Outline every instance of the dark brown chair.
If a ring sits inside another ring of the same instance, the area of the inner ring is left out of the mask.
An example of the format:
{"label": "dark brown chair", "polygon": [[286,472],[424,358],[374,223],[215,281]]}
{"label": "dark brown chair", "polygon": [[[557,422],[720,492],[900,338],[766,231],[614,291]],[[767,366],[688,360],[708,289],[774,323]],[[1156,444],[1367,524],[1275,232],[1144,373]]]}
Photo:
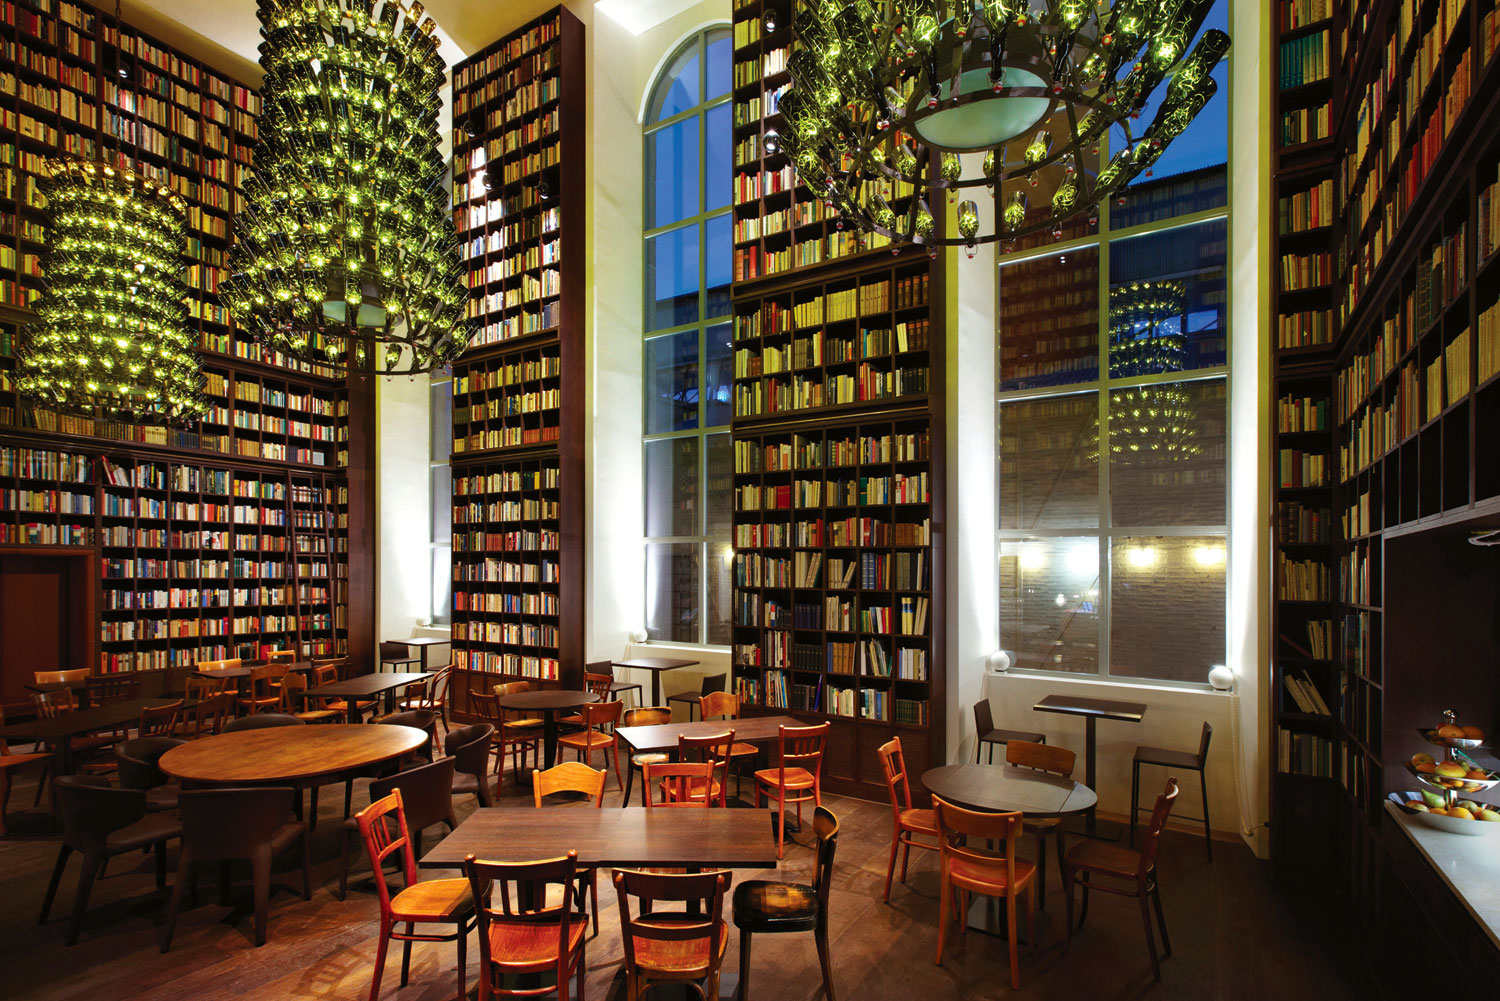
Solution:
{"label": "dark brown chair", "polygon": [[[1076,753],[1071,749],[1015,739],[1006,744],[1006,760],[1009,765],[1029,768],[1071,779],[1076,762]],[[1057,861],[1061,867],[1066,848],[1062,820],[1056,817],[1027,817],[1023,825],[1023,833],[1036,835],[1038,902],[1040,907],[1045,907],[1046,863],[1046,842],[1049,836],[1055,840]]]}
{"label": "dark brown chair", "polygon": [[177,800],[180,789],[158,766],[159,759],[168,751],[187,742],[179,739],[167,737],[142,737],[122,742],[114,748],[121,787],[143,791],[146,795],[148,811],[168,811],[177,809]]}
{"label": "dark brown chair", "polygon": [[583,705],[581,716],[585,729],[558,738],[558,746],[572,748],[576,751],[579,761],[591,763],[593,751],[597,750],[613,755],[614,767],[618,787],[623,791],[624,785],[620,770],[618,754],[619,740],[612,731],[622,718],[623,703],[619,701]]}
{"label": "dark brown chair", "polygon": [[305,725],[304,721],[294,716],[276,713],[263,713],[253,716],[239,717],[226,723],[222,729],[221,733],[228,733],[274,727]]}
{"label": "dark brown chair", "polygon": [[452,791],[456,795],[472,793],[476,796],[481,807],[494,806],[488,780],[490,747],[494,728],[490,723],[479,723],[449,730],[445,738],[445,753],[455,760],[455,774]]}
{"label": "dark brown chair", "polygon": [[165,888],[165,842],[182,834],[182,824],[168,812],[148,813],[145,793],[139,790],[111,788],[107,779],[93,776],[76,775],[56,777],[53,791],[63,826],[62,842],[37,923],[47,921],[69,855],[76,850],[84,856],[65,943],[75,945],[94,882],[109,858],[149,848],[155,851],[157,888]]}
{"label": "dark brown chair", "polygon": [[379,644],[380,669],[400,670],[420,663],[420,658],[412,654],[409,647],[405,643],[398,641],[384,641]]}
{"label": "dark brown chair", "polygon": [[722,733],[698,737],[679,735],[677,761],[686,763],[701,762],[713,765],[713,777],[708,781],[707,797],[710,804],[725,807],[727,803],[727,784],[730,748],[734,745],[734,729],[729,729]]}
{"label": "dark brown chair", "polygon": [[377,718],[374,722],[378,725],[404,726],[425,732],[428,738],[426,744],[410,753],[415,756],[421,756],[428,760],[432,760],[432,751],[436,740],[437,712],[425,709],[414,709],[394,713]]}
{"label": "dark brown chair", "polygon": [[812,821],[818,839],[811,884],[804,884],[753,880],[742,882],[735,887],[732,903],[732,919],[740,932],[739,971],[740,997],[748,997],[752,934],[769,934],[811,931],[814,935],[822,976],[822,989],[828,1001],[835,1001],[828,936],[828,906],[839,825],[837,817],[826,808],[817,807]]}
{"label": "dark brown chair", "polygon": [[609,661],[589,663],[585,665],[586,673],[609,675],[611,679],[608,695],[604,697],[606,701],[612,701],[616,699],[623,701],[623,693],[632,692],[632,701],[638,707],[643,700],[643,689],[641,684],[617,679],[614,676],[614,664]]}
{"label": "dark brown chair", "polygon": [[176,729],[177,722],[183,706],[183,700],[158,707],[146,707],[142,709],[138,725],[138,737],[170,737]]}
{"label": "dark brown chair", "polygon": [[[584,677],[586,690],[597,697],[599,703],[607,703],[611,701],[611,693],[613,685],[612,675],[608,672],[596,673],[586,670]],[[559,726],[579,728],[585,726],[581,712],[558,719]]]}
{"label": "dark brown chair", "polygon": [[141,680],[131,672],[104,675],[90,675],[84,679],[84,693],[87,704],[92,707],[138,698]]}
{"label": "dark brown chair", "polygon": [[725,689],[727,674],[721,674],[705,676],[701,680],[699,692],[684,692],[671,695],[666,700],[669,707],[676,702],[682,702],[689,705],[690,715],[690,720],[694,718],[700,706],[702,697]]}
{"label": "dark brown chair", "polygon": [[397,704],[399,709],[405,711],[421,709],[434,712],[437,717],[437,724],[445,735],[448,729],[447,714],[448,698],[452,668],[451,664],[440,668],[425,681],[405,688]]}
{"label": "dark brown chair", "polygon": [[[578,875],[575,850],[562,857],[532,862],[495,862],[479,860],[472,854],[466,856],[463,866],[475,905],[481,958],[479,998],[533,996],[553,990],[507,986],[517,975],[553,973],[558,1001],[569,1001],[569,979],[576,976],[576,997],[583,999],[586,973],[585,923],[576,920],[574,897]],[[548,887],[558,887],[557,902],[549,905]]]}
{"label": "dark brown chair", "polygon": [[[451,832],[458,824],[453,808],[453,783],[456,762],[450,757],[442,757],[434,762],[422,764],[387,777],[372,780],[369,787],[372,806],[399,789],[401,793],[406,825],[411,832],[414,850],[421,855],[422,831],[439,823],[446,824]],[[344,820],[339,899],[346,898],[351,843],[360,837],[360,824],[354,816]]]}
{"label": "dark brown chair", "polygon": [[[89,772],[100,770],[113,770],[113,760],[102,763],[96,760],[91,762],[89,758],[107,751],[123,738],[123,732],[105,734],[94,734],[72,737],[69,746],[74,762],[82,762],[82,771]],[[52,719],[78,711],[78,699],[69,687],[53,691],[33,694],[32,698],[38,719]],[[46,783],[39,783],[32,806],[39,804]]]}
{"label": "dark brown chair", "polygon": [[1083,838],[1069,849],[1063,864],[1064,885],[1067,901],[1067,930],[1063,952],[1070,946],[1073,927],[1073,888],[1075,884],[1082,886],[1082,906],[1078,922],[1080,930],[1086,920],[1090,890],[1137,898],[1155,979],[1161,981],[1160,966],[1154,939],[1151,915],[1152,906],[1162,936],[1164,956],[1170,957],[1171,949],[1160,899],[1156,860],[1161,836],[1179,790],[1175,777],[1169,777],[1163,792],[1157,798],[1140,851],[1097,839]]}
{"label": "dark brown chair", "polygon": [[1132,786],[1132,810],[1130,826],[1130,845],[1134,845],[1138,814],[1143,808],[1138,805],[1141,765],[1156,765],[1178,770],[1190,770],[1199,772],[1203,811],[1203,818],[1179,817],[1183,820],[1201,820],[1204,829],[1205,845],[1208,858],[1212,862],[1212,837],[1209,818],[1208,794],[1206,784],[1206,765],[1213,728],[1206,720],[1202,725],[1199,748],[1196,753],[1153,747],[1138,746],[1134,755]]}
{"label": "dark brown chair", "polygon": [[[626,727],[663,725],[671,723],[671,709],[664,707],[644,707],[625,710],[621,725]],[[630,754],[622,806],[628,806],[635,773],[647,764],[660,764],[670,760],[670,754],[663,752],[642,752]],[[650,794],[645,790],[643,777],[642,805],[646,804]]]}
{"label": "dark brown chair", "polygon": [[979,764],[981,755],[987,748],[988,752],[987,764],[994,764],[994,749],[997,745],[1002,746],[1013,740],[1024,741],[1041,744],[1046,744],[1046,735],[1041,733],[995,728],[988,699],[980,699],[973,707],[977,737],[975,763]]}
{"label": "dark brown chair", "polygon": [[[961,933],[967,933],[968,897],[973,893],[1005,899],[1012,989],[1020,990],[1017,900],[1023,891],[1028,897],[1025,915],[1028,942],[1034,942],[1035,879],[1036,865],[1017,856],[1016,847],[1024,826],[1021,812],[970,811],[932,796],[939,833],[941,867],[936,964],[941,965],[948,925],[957,917]],[[979,849],[976,844],[1002,842],[1000,854]]]}
{"label": "dark brown chair", "polygon": [[292,816],[296,790],[288,787],[225,788],[184,790],[179,796],[183,839],[179,867],[160,944],[163,954],[170,949],[184,889],[193,884],[193,865],[200,861],[221,861],[221,900],[226,903],[228,862],[248,858],[252,868],[254,903],[254,936],[257,947],[265,942],[272,859],[275,855],[297,841],[301,840],[303,900],[311,900],[311,881],[307,826]]}
{"label": "dark brown chair", "polygon": [[[402,790],[398,785],[353,818],[357,832],[361,835],[375,878],[380,905],[381,929],[369,999],[377,1001],[388,946],[392,938],[403,942],[400,986],[408,984],[412,941],[456,942],[458,998],[466,998],[466,942],[469,931],[475,926],[473,897],[467,880],[460,878],[440,879],[423,881],[419,878]],[[392,898],[384,874],[385,859],[398,852],[405,888]],[[456,925],[454,932],[441,934],[417,934],[414,926],[418,924]],[[432,769],[447,763],[451,781],[451,758],[423,768]],[[397,931],[397,925],[405,923],[405,931]]]}
{"label": "dark brown chair", "polygon": [[[35,765],[40,768],[38,797],[40,793],[40,787],[46,784],[52,755],[40,752],[22,753],[11,752],[4,738],[0,736],[0,835],[7,833],[5,817],[11,786],[11,773],[22,768]],[[0,726],[4,725],[4,706],[0,703]]]}
{"label": "dark brown chair", "polygon": [[[911,846],[938,851],[936,819],[932,809],[913,808],[904,757],[899,737],[893,739],[877,748],[887,786],[893,814],[893,835],[885,891],[885,902],[889,902],[898,849],[902,852],[901,882],[906,882]],[[916,835],[933,838],[933,843],[916,840]]]}
{"label": "dark brown chair", "polygon": [[186,719],[180,717],[177,726],[177,735],[192,738],[216,734],[222,732],[234,715],[236,704],[236,697],[233,692],[221,691],[200,698]]}
{"label": "dark brown chair", "polygon": [[779,727],[776,767],[756,771],[756,806],[760,808],[763,798],[775,799],[776,805],[775,826],[778,848],[778,859],[784,857],[785,825],[785,805],[789,802],[796,803],[799,825],[801,820],[801,804],[810,801],[816,806],[821,806],[821,761],[831,722],[808,727]]}
{"label": "dark brown chair", "polygon": [[[691,984],[705,1001],[718,998],[720,975],[728,938],[726,922],[722,918],[724,896],[730,886],[731,874],[723,870],[696,873],[665,873],[615,869],[612,874],[620,906],[621,935],[625,954],[626,997],[632,1001],[643,998],[652,986],[662,983]],[[658,904],[682,903],[683,910],[662,910]],[[639,899],[638,913],[632,917],[629,898]]]}

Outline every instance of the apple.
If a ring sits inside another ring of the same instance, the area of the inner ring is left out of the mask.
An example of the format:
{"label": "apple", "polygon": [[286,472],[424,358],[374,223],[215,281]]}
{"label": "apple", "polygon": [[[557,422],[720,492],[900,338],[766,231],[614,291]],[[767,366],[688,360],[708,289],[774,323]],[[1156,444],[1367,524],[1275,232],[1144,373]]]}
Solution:
{"label": "apple", "polygon": [[1424,753],[1417,753],[1412,757],[1411,762],[1412,766],[1419,769],[1424,765],[1435,765],[1435,760],[1431,755]]}
{"label": "apple", "polygon": [[1462,727],[1464,734],[1464,739],[1481,741],[1485,739],[1485,734],[1483,730],[1477,726],[1467,725]]}
{"label": "apple", "polygon": [[1477,820],[1489,822],[1500,822],[1500,811],[1493,807],[1486,806],[1481,808],[1476,815]]}

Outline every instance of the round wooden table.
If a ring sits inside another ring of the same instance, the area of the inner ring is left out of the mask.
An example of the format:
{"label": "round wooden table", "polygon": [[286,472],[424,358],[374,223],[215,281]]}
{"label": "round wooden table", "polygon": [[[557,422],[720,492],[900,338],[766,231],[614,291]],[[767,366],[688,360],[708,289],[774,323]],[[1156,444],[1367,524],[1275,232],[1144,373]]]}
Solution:
{"label": "round wooden table", "polygon": [[555,764],[557,735],[557,712],[580,709],[583,705],[599,702],[599,696],[589,691],[558,689],[554,690],[534,690],[515,693],[501,697],[498,704],[503,709],[542,714],[544,725],[543,740],[544,768],[550,768]]}
{"label": "round wooden table", "polygon": [[973,810],[1000,812],[1019,811],[1029,817],[1055,817],[1082,812],[1096,805],[1097,797],[1092,789],[1082,783],[1026,768],[980,764],[956,764],[931,769],[922,774],[922,783],[929,791],[945,800]]}
{"label": "round wooden table", "polygon": [[171,749],[159,758],[158,767],[168,774],[189,782],[204,784],[304,784],[313,779],[356,772],[399,757],[423,746],[429,738],[424,730],[396,725],[335,724],[288,726],[234,732],[201,738]]}

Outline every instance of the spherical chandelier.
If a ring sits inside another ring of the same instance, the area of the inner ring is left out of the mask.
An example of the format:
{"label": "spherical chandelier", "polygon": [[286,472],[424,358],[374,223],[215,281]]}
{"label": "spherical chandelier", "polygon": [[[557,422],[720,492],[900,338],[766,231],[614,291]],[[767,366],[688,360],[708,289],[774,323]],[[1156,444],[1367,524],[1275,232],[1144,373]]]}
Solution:
{"label": "spherical chandelier", "polygon": [[[1217,85],[1209,74],[1230,46],[1226,33],[1210,28],[1187,53],[1214,0],[1099,0],[1047,0],[1044,9],[1022,0],[813,0],[795,17],[795,43],[788,65],[793,83],[778,105],[787,126],[766,144],[787,153],[803,182],[820,194],[844,225],[930,248],[1008,242],[1049,229],[1059,237],[1063,220],[1094,210],[1149,168],[1214,95]],[[957,202],[956,233],[938,233],[931,208],[945,195]],[[1154,117],[1137,136],[1132,126],[1163,79],[1167,89]],[[984,227],[974,193],[983,188],[995,202],[994,227]],[[1111,160],[1099,169],[1095,153],[1113,127]],[[982,154],[982,166],[964,164],[961,154]]]}
{"label": "spherical chandelier", "polygon": [[101,163],[50,159],[39,189],[45,200],[48,243],[41,262],[46,286],[34,305],[37,321],[27,326],[19,350],[17,388],[29,400],[63,413],[143,424],[181,424],[201,417],[206,409],[195,333],[188,327],[187,286],[183,279],[181,254],[186,238],[184,203],[165,186],[124,169]]}
{"label": "spherical chandelier", "polygon": [[230,256],[232,274],[221,294],[235,320],[265,345],[297,359],[336,370],[404,374],[440,369],[462,351],[468,342],[467,298],[445,184],[446,166],[438,151],[439,91],[445,81],[445,64],[439,55],[434,24],[420,3],[370,0],[258,0],[264,77],[259,137]]}

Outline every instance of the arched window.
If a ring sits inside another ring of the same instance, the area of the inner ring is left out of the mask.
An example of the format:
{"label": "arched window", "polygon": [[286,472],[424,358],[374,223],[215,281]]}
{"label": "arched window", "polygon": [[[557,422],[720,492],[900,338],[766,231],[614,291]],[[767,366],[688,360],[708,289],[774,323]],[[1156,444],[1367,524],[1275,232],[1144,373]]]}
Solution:
{"label": "arched window", "polygon": [[652,641],[728,645],[730,635],[732,450],[728,429],[731,413],[732,356],[731,339],[731,33],[727,26],[704,30],[684,43],[666,65],[652,88],[644,129],[644,447],[646,591],[645,622]]}

